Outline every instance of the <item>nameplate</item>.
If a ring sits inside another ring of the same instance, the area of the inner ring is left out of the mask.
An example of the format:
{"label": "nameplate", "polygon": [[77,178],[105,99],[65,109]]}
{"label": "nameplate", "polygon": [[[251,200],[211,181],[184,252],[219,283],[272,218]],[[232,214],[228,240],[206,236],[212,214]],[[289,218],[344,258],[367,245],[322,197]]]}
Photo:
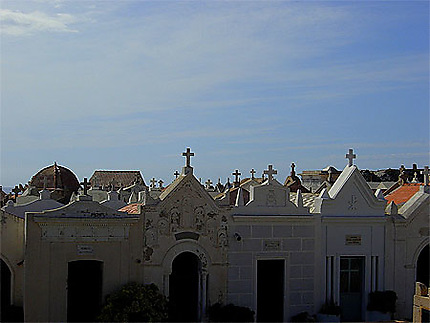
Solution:
{"label": "nameplate", "polygon": [[87,245],[77,245],[77,254],[80,255],[93,255],[94,253],[94,251],[93,246]]}
{"label": "nameplate", "polygon": [[361,245],[362,243],[362,239],[361,235],[346,235],[345,238],[345,245]]}
{"label": "nameplate", "polygon": [[280,248],[281,244],[279,240],[265,240],[263,246],[263,250],[266,251],[278,251],[282,248]]}

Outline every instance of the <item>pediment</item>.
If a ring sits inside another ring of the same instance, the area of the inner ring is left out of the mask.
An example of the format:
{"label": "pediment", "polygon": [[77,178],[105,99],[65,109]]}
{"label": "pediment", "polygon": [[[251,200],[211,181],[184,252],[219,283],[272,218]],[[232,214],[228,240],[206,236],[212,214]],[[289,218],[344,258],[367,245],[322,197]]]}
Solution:
{"label": "pediment", "polygon": [[235,214],[258,215],[308,215],[309,211],[304,207],[300,205],[298,206],[289,200],[289,189],[278,182],[279,181],[274,180],[270,182],[267,181],[260,185],[251,186],[250,195],[250,201],[244,206],[237,207],[234,211]]}
{"label": "pediment", "polygon": [[384,216],[385,211],[386,201],[377,199],[356,166],[346,166],[345,168],[337,180],[328,192],[328,196],[325,198],[318,198],[320,202],[316,203],[317,212],[320,211],[322,215],[349,216]]}

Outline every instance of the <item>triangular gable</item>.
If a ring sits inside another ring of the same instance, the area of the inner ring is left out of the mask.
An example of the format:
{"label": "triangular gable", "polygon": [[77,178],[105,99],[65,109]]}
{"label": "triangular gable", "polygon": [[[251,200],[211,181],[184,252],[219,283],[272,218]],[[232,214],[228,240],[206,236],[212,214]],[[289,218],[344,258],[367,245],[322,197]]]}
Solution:
{"label": "triangular gable", "polygon": [[234,210],[234,214],[253,215],[309,215],[308,209],[302,206],[298,206],[291,202],[289,196],[289,189],[281,184],[276,180],[267,181],[260,185],[251,186],[250,193],[250,201],[244,206],[238,205]]}
{"label": "triangular gable", "polygon": [[198,206],[202,206],[206,209],[218,212],[218,208],[214,200],[195,177],[192,173],[179,176],[160,196],[161,203],[157,206],[161,209],[171,208],[174,204],[175,207],[183,208],[183,204],[190,204],[194,208]]}
{"label": "triangular gable", "polygon": [[356,166],[352,165],[353,166],[346,166],[345,168],[336,181],[325,196],[318,197],[315,201],[315,212],[320,213],[323,215],[338,216],[384,216],[384,212],[386,204],[386,200],[378,200],[375,196]]}

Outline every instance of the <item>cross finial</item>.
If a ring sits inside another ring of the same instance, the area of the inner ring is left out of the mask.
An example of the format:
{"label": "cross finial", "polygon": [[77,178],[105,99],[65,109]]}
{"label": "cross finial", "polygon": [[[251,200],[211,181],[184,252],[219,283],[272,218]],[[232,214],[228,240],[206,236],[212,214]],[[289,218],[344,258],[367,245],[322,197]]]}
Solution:
{"label": "cross finial", "polygon": [[179,178],[177,177],[181,174],[176,170],[174,173],[175,178]]}
{"label": "cross finial", "polygon": [[239,177],[241,174],[237,168],[235,171],[236,172],[234,172],[231,174],[235,176],[235,182],[239,182]]}
{"label": "cross finial", "polygon": [[425,186],[429,186],[429,166],[425,166],[423,171],[421,171],[421,174],[425,175],[424,176],[424,184]]}
{"label": "cross finial", "polygon": [[190,165],[190,159],[193,155],[194,157],[194,153],[192,153],[190,148],[188,147],[186,151],[182,153],[182,156],[186,157],[186,165],[184,166],[188,167],[192,167]]}
{"label": "cross finial", "polygon": [[268,166],[268,170],[264,170],[263,174],[267,174],[268,176],[269,183],[272,182],[273,178],[273,175],[276,174],[277,174],[277,170],[275,170],[273,169],[273,165],[269,164]]}
{"label": "cross finial", "polygon": [[205,182],[206,186],[206,189],[209,189],[211,187],[212,183],[213,182],[209,179]]}
{"label": "cross finial", "polygon": [[159,186],[159,188],[160,188],[164,187],[162,186],[164,182],[161,178],[158,182]]}
{"label": "cross finial", "polygon": [[21,191],[17,185],[16,185],[12,191],[15,195],[15,199],[17,197],[19,192]]}
{"label": "cross finial", "polygon": [[291,176],[294,177],[295,175],[295,166],[296,166],[294,162],[292,162],[291,165]]}
{"label": "cross finial", "polygon": [[150,181],[151,185],[150,186],[151,188],[155,188],[155,186],[157,182],[155,178],[153,177]]}
{"label": "cross finial", "polygon": [[84,195],[88,195],[87,194],[89,188],[90,183],[91,184],[85,176],[83,183],[82,181],[80,184],[83,185],[84,192],[83,193]]}
{"label": "cross finial", "polygon": [[349,149],[349,151],[347,155],[346,153],[346,157],[348,160],[348,166],[352,166],[353,164],[353,159],[357,158],[356,157],[356,154],[353,153],[353,149]]}
{"label": "cross finial", "polygon": [[250,171],[251,175],[251,178],[253,179],[256,177],[254,176],[256,172],[255,169],[252,168]]}

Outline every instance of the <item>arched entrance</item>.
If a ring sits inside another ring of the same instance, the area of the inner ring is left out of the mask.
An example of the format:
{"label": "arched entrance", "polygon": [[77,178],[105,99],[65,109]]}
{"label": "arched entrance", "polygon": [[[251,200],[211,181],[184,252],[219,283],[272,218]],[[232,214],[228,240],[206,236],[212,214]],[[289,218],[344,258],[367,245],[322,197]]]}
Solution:
{"label": "arched entrance", "polygon": [[101,307],[102,299],[102,278],[103,264],[101,261],[87,260],[80,260],[78,261],[73,261],[68,263],[67,298],[67,320],[70,322],[92,322],[96,321],[98,315]]}
{"label": "arched entrance", "polygon": [[430,253],[429,249],[429,245],[427,245],[421,251],[417,261],[416,272],[416,281],[424,284],[428,287],[430,283],[429,272],[429,253]]}
{"label": "arched entrance", "polygon": [[10,320],[8,315],[11,304],[11,279],[12,277],[11,272],[9,268],[5,262],[1,259],[1,283],[0,287],[1,293],[1,321],[4,322]]}
{"label": "arched entrance", "polygon": [[169,320],[176,322],[195,322],[199,320],[200,313],[200,305],[199,307],[201,293],[200,284],[201,263],[198,257],[193,252],[182,252],[173,260],[172,267],[172,272],[169,278],[169,295],[170,305]]}

